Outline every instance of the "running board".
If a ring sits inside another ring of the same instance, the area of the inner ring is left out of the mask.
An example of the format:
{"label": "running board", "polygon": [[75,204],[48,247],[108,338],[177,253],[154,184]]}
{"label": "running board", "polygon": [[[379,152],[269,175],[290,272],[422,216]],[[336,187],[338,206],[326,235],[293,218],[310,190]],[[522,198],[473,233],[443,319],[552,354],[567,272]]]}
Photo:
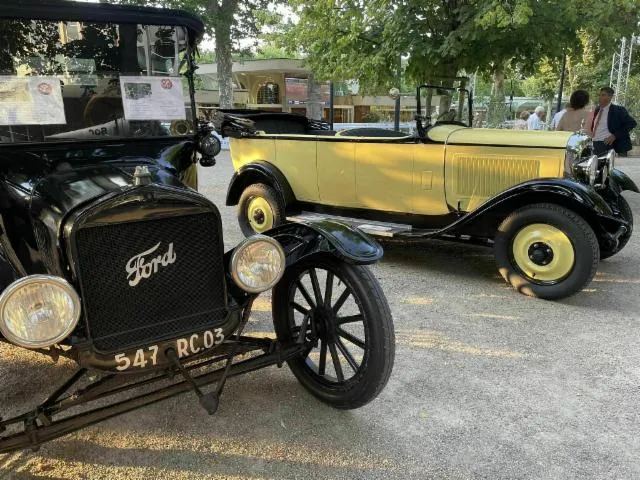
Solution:
{"label": "running board", "polygon": [[340,216],[303,211],[299,214],[286,217],[287,220],[293,222],[299,222],[325,220],[331,220],[349,225],[357,228],[365,233],[373,236],[386,237],[402,236],[404,234],[410,233],[412,229],[411,225],[373,221]]}

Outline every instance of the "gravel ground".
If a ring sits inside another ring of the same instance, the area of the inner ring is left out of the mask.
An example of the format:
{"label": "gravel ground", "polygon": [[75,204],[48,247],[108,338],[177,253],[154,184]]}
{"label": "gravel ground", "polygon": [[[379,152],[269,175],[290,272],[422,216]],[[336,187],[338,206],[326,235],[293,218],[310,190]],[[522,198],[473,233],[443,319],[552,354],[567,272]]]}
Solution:
{"label": "gravel ground", "polygon": [[[149,479],[285,479],[562,478],[640,478],[640,354],[638,333],[640,297],[640,237],[637,232],[623,252],[602,263],[592,285],[570,299],[554,303],[529,298],[512,291],[498,275],[489,249],[433,241],[412,249],[388,244],[383,261],[372,267],[387,294],[394,317],[397,337],[396,364],[388,386],[377,400],[356,411],[338,411],[327,407],[306,393],[287,369],[271,368],[229,380],[217,415],[208,418],[191,393],[139,410],[52,442],[38,451],[0,456],[0,478]],[[47,359],[4,345],[0,349],[0,403],[5,414],[34,405],[72,369],[68,362],[53,366]],[[222,206],[231,170],[228,154],[222,154],[216,167],[201,170],[201,191],[221,206],[227,248],[241,240],[234,209]],[[271,331],[268,294],[258,301],[250,325],[253,331]],[[621,160],[621,167],[640,184],[639,159]],[[635,212],[640,212],[640,194],[626,195]]]}

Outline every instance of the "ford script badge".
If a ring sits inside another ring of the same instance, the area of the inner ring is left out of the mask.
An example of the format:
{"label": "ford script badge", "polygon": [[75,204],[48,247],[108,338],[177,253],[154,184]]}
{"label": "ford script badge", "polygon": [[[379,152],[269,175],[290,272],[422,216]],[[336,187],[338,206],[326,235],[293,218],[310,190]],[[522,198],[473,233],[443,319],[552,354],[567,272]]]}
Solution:
{"label": "ford script badge", "polygon": [[129,259],[126,265],[127,277],[130,286],[137,286],[143,278],[146,279],[159,271],[160,267],[166,267],[176,262],[176,256],[173,243],[169,243],[168,247],[165,253],[160,253],[156,256],[152,256],[159,248],[162,242],[158,242],[155,246],[143,252],[136,255]]}

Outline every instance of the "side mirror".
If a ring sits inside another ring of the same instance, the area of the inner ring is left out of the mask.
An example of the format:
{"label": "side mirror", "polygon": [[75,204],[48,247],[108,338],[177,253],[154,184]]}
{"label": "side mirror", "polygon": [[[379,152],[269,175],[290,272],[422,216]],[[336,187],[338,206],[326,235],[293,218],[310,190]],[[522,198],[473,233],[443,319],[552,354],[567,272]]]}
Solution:
{"label": "side mirror", "polygon": [[198,145],[198,150],[201,155],[200,164],[205,167],[214,166],[216,163],[215,156],[219,154],[222,148],[220,140],[212,133],[209,133],[201,138]]}

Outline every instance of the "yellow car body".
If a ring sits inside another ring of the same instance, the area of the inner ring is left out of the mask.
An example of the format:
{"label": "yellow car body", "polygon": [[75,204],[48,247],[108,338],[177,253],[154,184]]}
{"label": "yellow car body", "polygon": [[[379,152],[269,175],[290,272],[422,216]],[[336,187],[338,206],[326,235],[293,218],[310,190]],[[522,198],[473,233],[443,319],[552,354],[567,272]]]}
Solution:
{"label": "yellow car body", "polygon": [[235,172],[257,160],[268,162],[280,170],[287,179],[297,200],[331,206],[423,215],[447,215],[451,206],[462,212],[472,211],[501,191],[525,181],[541,178],[563,178],[567,143],[571,134],[566,132],[513,131],[497,129],[474,129],[453,125],[434,126],[428,133],[431,143],[417,143],[407,136],[407,141],[397,138],[272,134],[230,139],[231,156]]}
{"label": "yellow car body", "polygon": [[634,218],[621,191],[639,189],[625,174],[615,168],[615,155],[593,156],[591,139],[580,133],[468,128],[459,122],[437,123],[426,128],[418,122],[418,135],[406,136],[387,130],[366,128],[333,132],[315,122],[290,114],[242,111],[221,111],[214,123],[221,134],[229,136],[234,173],[227,196],[227,205],[238,205],[238,221],[245,236],[264,232],[288,220],[332,219],[356,225],[367,233],[411,239],[441,238],[493,245],[499,271],[505,279],[521,292],[543,298],[561,298],[577,292],[592,279],[600,260],[621,251],[631,235]]}

